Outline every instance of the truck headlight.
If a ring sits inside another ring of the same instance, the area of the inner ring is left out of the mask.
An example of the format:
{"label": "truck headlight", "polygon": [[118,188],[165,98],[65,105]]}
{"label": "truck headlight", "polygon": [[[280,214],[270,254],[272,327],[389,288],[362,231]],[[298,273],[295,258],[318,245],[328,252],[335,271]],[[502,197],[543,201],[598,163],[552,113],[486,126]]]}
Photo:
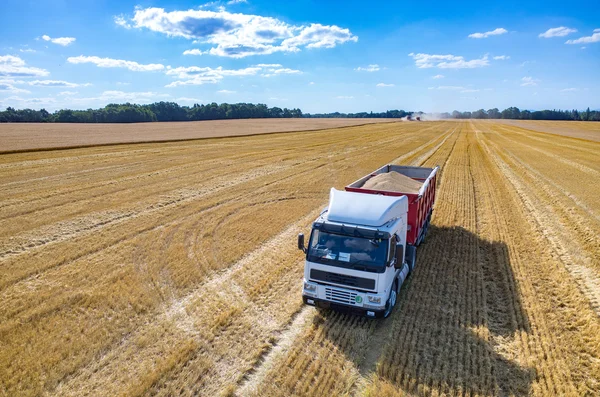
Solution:
{"label": "truck headlight", "polygon": [[304,282],[304,290],[312,292],[315,292],[317,288],[317,286],[313,284],[306,282]]}
{"label": "truck headlight", "polygon": [[381,297],[375,296],[368,296],[367,294],[368,301],[371,303],[381,303]]}

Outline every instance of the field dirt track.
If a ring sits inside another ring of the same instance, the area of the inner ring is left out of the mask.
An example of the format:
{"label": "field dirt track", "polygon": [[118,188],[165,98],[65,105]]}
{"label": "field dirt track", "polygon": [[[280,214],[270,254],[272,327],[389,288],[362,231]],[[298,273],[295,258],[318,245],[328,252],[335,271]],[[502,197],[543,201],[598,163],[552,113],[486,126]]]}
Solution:
{"label": "field dirt track", "polygon": [[596,122],[564,121],[530,120],[495,120],[491,122],[498,122],[535,131],[561,135],[600,142],[600,123]]}
{"label": "field dirt track", "polygon": [[[536,132],[515,126],[491,122],[387,123],[316,131],[194,141],[110,146],[1,155],[0,163],[0,395],[17,395],[395,396],[413,395],[424,396],[571,396],[600,395],[600,143]],[[304,260],[296,247],[296,233],[308,232],[311,222],[326,204],[330,186],[340,188],[386,163],[440,166],[439,189],[430,233],[418,252],[417,267],[401,291],[395,311],[388,320],[374,321],[303,306],[300,298]]]}
{"label": "field dirt track", "polygon": [[185,122],[164,122],[117,124],[26,123],[0,123],[0,153],[17,152],[36,150],[45,150],[49,148],[71,148],[128,143],[155,142],[252,135],[269,133],[312,130],[398,121],[394,119],[325,119],[296,118],[292,119],[266,119],[220,120]]}

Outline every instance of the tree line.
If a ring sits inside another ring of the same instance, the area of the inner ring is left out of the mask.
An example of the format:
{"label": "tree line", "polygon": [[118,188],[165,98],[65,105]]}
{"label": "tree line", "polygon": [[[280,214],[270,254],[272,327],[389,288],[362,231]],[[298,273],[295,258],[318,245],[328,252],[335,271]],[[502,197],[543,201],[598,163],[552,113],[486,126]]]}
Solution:
{"label": "tree line", "polygon": [[190,107],[171,102],[159,102],[146,105],[140,105],[128,103],[122,104],[110,104],[98,109],[76,110],[67,109],[57,110],[53,114],[43,109],[39,110],[25,109],[17,110],[9,106],[5,111],[0,111],[0,122],[51,122],[74,123],[124,123],[166,121],[186,121],[261,118],[299,118],[303,116],[301,109],[291,109],[275,107],[270,108],[264,104],[239,103],[235,104],[221,103],[223,104],[211,103],[206,105],[196,104]]}
{"label": "tree line", "polygon": [[389,110],[385,112],[372,112],[346,113],[335,112],[333,113],[322,113],[312,114],[308,113],[303,115],[303,117],[308,118],[402,118],[412,114],[415,112],[409,112],[402,110]]}
{"label": "tree line", "polygon": [[543,110],[539,111],[521,110],[516,107],[510,107],[501,111],[496,108],[487,110],[481,109],[471,112],[465,112],[453,111],[452,114],[446,113],[442,115],[448,118],[463,119],[509,119],[532,120],[562,120],[585,121],[600,121],[600,111],[592,110],[588,107],[585,111],[573,110]]}
{"label": "tree line", "polygon": [[[181,106],[174,102],[158,102],[146,105],[140,105],[128,103],[122,104],[110,104],[98,109],[76,110],[66,109],[58,110],[52,113],[44,110],[23,109],[19,110],[9,107],[4,111],[0,111],[0,122],[54,122],[77,123],[119,123],[212,120],[260,118],[400,118],[408,116],[421,116],[425,113],[400,110],[389,110],[384,112],[330,113],[303,114],[301,110],[275,107],[270,108],[264,104],[239,103],[233,104],[222,103],[198,104],[191,106]],[[475,119],[510,119],[533,120],[563,120],[600,121],[600,111],[588,108],[584,111],[574,110],[543,110],[539,111],[521,110],[515,107],[510,107],[501,111],[496,108],[487,110],[481,109],[471,112],[457,112],[436,114],[436,118]]]}
{"label": "tree line", "polygon": [[[501,111],[496,108],[487,110],[481,109],[471,112],[461,112],[456,110],[451,113],[446,112],[435,114],[435,118],[448,119],[510,119],[533,120],[564,120],[587,121],[600,121],[600,111],[592,110],[588,107],[586,111],[570,110],[543,110],[539,111],[521,110],[516,107],[510,107]],[[429,114],[422,112],[416,112],[400,110],[389,110],[389,111],[377,113],[372,112],[350,113],[342,113],[336,112],[332,113],[304,114],[304,117],[333,118],[402,118],[408,115],[415,117],[422,116],[426,119]]]}

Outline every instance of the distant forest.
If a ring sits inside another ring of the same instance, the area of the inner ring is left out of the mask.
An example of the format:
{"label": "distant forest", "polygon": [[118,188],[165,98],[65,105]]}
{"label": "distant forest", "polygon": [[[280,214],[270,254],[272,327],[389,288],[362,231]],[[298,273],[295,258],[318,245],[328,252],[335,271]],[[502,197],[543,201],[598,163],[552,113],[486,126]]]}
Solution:
{"label": "distant forest", "polygon": [[[509,119],[532,120],[564,120],[587,121],[600,121],[600,111],[592,110],[588,107],[586,111],[570,110],[545,110],[537,111],[521,110],[515,107],[510,107],[502,111],[496,108],[487,110],[482,109],[471,112],[460,112],[455,110],[451,113],[438,113],[434,114],[435,118],[444,119]],[[401,118],[408,115],[415,116],[424,116],[424,120],[433,115],[421,112],[407,112],[403,110],[391,110],[386,112],[376,113],[372,112],[350,113],[342,113],[304,114],[303,117],[326,118]]]}
{"label": "distant forest", "polygon": [[[400,118],[408,116],[429,116],[425,113],[400,110],[389,110],[385,112],[336,113],[303,114],[300,109],[291,109],[275,107],[270,108],[264,104],[239,103],[235,104],[219,103],[213,103],[205,105],[182,106],[173,102],[158,102],[153,104],[141,105],[127,103],[123,104],[111,104],[99,109],[76,110],[64,109],[51,113],[43,109],[39,110],[25,109],[17,110],[9,106],[5,111],[0,111],[0,122],[50,122],[73,123],[124,123],[147,122],[216,120],[231,119],[270,118]],[[539,111],[521,110],[515,107],[510,107],[502,111],[496,108],[487,110],[482,109],[471,112],[458,112],[435,114],[435,118],[446,119],[503,119],[600,121],[600,111],[588,109],[584,111],[572,110],[543,110]]]}

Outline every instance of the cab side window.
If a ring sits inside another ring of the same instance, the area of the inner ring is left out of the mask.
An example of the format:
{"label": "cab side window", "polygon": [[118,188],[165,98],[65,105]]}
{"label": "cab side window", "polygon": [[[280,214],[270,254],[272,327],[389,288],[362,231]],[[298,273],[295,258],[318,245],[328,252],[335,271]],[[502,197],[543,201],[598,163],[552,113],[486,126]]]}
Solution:
{"label": "cab side window", "polygon": [[390,247],[388,259],[388,263],[391,263],[395,257],[396,252],[397,238],[395,234],[390,240]]}

